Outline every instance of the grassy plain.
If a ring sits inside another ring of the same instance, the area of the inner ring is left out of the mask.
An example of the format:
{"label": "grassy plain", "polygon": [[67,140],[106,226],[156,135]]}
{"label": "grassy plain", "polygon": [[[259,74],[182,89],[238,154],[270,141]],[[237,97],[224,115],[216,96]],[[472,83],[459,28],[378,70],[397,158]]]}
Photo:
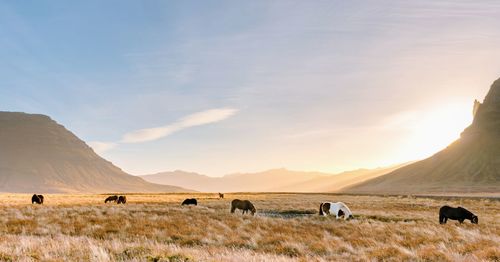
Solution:
{"label": "grassy plain", "polygon": [[[217,199],[215,194],[127,194],[128,201],[127,205],[103,204],[105,195],[45,195],[45,205],[30,205],[30,194],[0,194],[0,260],[6,261],[347,261],[500,261],[500,201],[496,199],[464,198],[426,198],[367,196],[320,194],[281,194],[277,193],[227,194],[225,199]],[[465,207],[479,216],[479,225],[473,225],[467,220],[463,225],[451,220],[445,225],[438,224],[438,209],[445,204]],[[342,201],[350,207],[356,218],[347,221],[316,215],[320,201]],[[235,198],[252,200],[258,210],[256,216],[229,213],[230,201]],[[199,200],[199,206],[181,207],[181,200],[193,196]]]}

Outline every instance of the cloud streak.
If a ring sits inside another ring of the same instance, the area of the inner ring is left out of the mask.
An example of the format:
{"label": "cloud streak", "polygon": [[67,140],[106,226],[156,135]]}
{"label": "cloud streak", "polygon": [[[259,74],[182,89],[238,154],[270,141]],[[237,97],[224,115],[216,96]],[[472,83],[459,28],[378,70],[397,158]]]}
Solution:
{"label": "cloud streak", "polygon": [[233,108],[220,108],[216,109],[212,109],[199,112],[186,116],[175,122],[174,123],[158,127],[149,128],[132,131],[123,135],[121,140],[119,143],[95,141],[88,144],[97,152],[104,152],[113,148],[120,144],[124,144],[139,143],[157,140],[188,128],[219,122],[224,120],[236,114],[238,110]]}
{"label": "cloud streak", "polygon": [[159,127],[143,129],[138,130],[130,132],[124,135],[121,142],[124,143],[138,143],[156,140],[167,136],[187,128],[218,122],[230,117],[238,111],[236,109],[228,108],[222,108],[220,109],[213,109],[200,112],[189,115],[174,123],[167,125]]}

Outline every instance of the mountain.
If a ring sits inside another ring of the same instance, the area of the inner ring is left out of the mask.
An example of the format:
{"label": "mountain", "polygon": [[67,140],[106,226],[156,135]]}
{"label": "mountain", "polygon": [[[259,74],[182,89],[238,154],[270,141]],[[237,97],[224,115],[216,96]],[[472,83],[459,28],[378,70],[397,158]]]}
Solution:
{"label": "mountain", "polygon": [[348,188],[344,191],[352,193],[402,194],[413,193],[437,193],[441,194],[454,193],[500,193],[500,79],[493,83],[483,103],[475,101],[473,110],[474,118],[472,124],[463,131],[460,138],[443,150],[426,159],[396,170],[388,174]]}
{"label": "mountain", "polygon": [[346,186],[361,182],[390,172],[403,165],[393,166],[395,167],[372,169],[362,169],[343,173],[335,175],[317,172],[306,172],[292,171],[285,169],[277,169],[256,173],[243,173],[227,175],[222,177],[211,177],[195,173],[180,171],[166,172],[142,176],[147,181],[160,184],[169,184],[193,189],[204,192],[332,192],[340,189]]}
{"label": "mountain", "polygon": [[43,115],[12,112],[0,112],[0,192],[52,193],[105,192],[170,192],[189,191],[179,187],[153,184],[138,177],[127,174],[117,167],[99,156],[79,138],[47,116]]}
{"label": "mountain", "polygon": [[164,172],[151,175],[141,176],[147,181],[162,184],[169,184],[184,187],[188,187],[198,191],[209,192],[273,192],[276,185],[291,185],[317,177],[327,175],[322,173],[308,172],[297,172],[284,169],[276,169],[257,173],[233,174],[220,177],[211,177],[204,175],[182,171]]}
{"label": "mountain", "polygon": [[182,170],[178,170],[170,172],[165,172],[149,175],[144,175],[140,177],[149,182],[158,184],[173,185],[189,188],[199,191],[204,192],[212,192],[225,191],[218,189],[217,185],[220,178],[203,175],[197,173],[181,171]]}

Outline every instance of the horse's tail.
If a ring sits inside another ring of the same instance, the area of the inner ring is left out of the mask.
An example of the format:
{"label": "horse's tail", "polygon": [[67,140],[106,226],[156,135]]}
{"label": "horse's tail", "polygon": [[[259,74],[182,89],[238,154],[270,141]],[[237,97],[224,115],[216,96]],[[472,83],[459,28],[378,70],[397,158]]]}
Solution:
{"label": "horse's tail", "polygon": [[321,203],[319,209],[319,215],[324,215],[322,208],[323,207],[323,203]]}

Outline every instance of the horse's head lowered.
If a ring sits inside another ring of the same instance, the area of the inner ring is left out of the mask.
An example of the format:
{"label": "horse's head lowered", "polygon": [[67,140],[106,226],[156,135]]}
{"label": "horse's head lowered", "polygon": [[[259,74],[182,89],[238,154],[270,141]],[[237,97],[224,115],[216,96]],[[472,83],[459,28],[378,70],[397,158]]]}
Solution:
{"label": "horse's head lowered", "polygon": [[339,210],[339,217],[342,216],[343,216],[345,220],[350,219],[354,218],[353,217],[353,215],[349,212],[344,212],[343,210]]}
{"label": "horse's head lowered", "polygon": [[256,208],[252,205],[251,204],[250,210],[253,216],[256,212]]}

